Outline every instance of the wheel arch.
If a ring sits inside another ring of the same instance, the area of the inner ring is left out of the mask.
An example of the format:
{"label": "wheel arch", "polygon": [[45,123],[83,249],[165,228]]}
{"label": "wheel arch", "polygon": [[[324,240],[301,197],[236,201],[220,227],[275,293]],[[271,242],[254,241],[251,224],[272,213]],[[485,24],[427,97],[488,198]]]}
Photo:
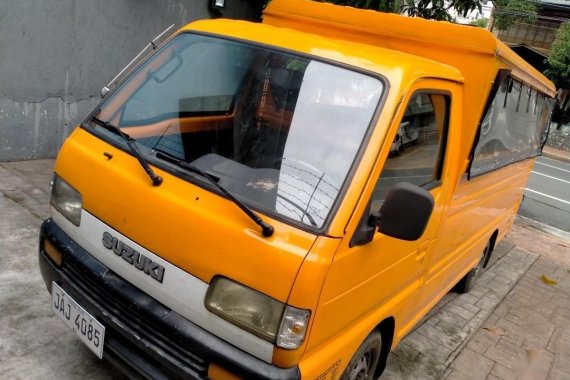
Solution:
{"label": "wheel arch", "polygon": [[494,250],[496,242],[498,237],[499,231],[500,230],[496,229],[491,236],[489,240],[490,244],[490,249],[485,261],[483,265],[483,268],[486,268],[490,260],[492,254]]}
{"label": "wheel arch", "polygon": [[375,378],[378,378],[383,372],[386,366],[387,359],[392,347],[393,340],[395,328],[395,319],[392,317],[387,317],[381,322],[373,329],[380,332],[382,339],[382,344],[379,362],[375,372]]}

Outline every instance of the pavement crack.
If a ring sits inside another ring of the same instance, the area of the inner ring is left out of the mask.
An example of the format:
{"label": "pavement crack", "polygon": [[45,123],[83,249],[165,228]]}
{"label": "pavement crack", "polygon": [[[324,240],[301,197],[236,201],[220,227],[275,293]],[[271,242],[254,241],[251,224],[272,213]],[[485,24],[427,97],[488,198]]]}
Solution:
{"label": "pavement crack", "polygon": [[[0,193],[7,201],[12,202],[16,206],[26,211],[28,214],[41,221],[45,219],[45,215],[40,212],[35,211],[33,207],[30,207],[30,205],[26,205],[24,201],[29,200],[21,197],[16,196],[17,191],[12,191],[2,190]],[[38,202],[32,201],[36,204]],[[39,206],[39,203],[36,205]],[[32,199],[31,197],[28,198]]]}

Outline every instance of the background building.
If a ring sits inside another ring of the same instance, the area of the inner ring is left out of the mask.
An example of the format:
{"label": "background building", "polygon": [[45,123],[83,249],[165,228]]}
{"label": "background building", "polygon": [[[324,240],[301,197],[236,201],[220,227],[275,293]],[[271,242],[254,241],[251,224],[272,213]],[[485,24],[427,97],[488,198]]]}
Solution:
{"label": "background building", "polygon": [[[561,23],[566,21],[570,21],[570,1],[566,0],[539,0],[540,5],[538,11],[537,19],[534,23],[524,22],[516,22],[506,30],[498,30],[491,21],[489,25],[490,29],[502,41],[512,46],[524,45],[546,58],[554,41],[556,33]],[[496,12],[501,12],[497,9]]]}
{"label": "background building", "polygon": [[[539,0],[538,12],[535,22],[518,21],[505,30],[500,30],[496,28],[492,18],[488,25],[489,29],[501,40],[507,44],[522,57],[543,73],[548,67],[546,60],[556,37],[556,33],[562,23],[570,22],[570,0]],[[558,105],[553,112],[553,121],[548,143],[553,147],[570,151],[570,93],[568,88],[559,88]],[[495,9],[493,14],[501,13],[501,9]]]}

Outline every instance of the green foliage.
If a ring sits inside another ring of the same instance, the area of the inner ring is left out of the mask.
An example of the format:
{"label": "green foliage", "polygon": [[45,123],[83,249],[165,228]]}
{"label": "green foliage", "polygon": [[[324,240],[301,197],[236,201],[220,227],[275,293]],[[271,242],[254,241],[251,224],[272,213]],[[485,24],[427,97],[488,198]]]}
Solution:
{"label": "green foliage", "polygon": [[556,38],[551,48],[547,61],[549,67],[544,73],[555,83],[557,87],[570,88],[570,22],[564,22],[559,28],[556,34]]}
{"label": "green foliage", "polygon": [[477,10],[482,14],[482,5],[487,2],[484,0],[451,0],[449,3],[449,8],[452,8],[456,10],[459,15],[465,16],[472,11]]}
{"label": "green foliage", "polygon": [[[465,16],[469,13],[476,10],[482,13],[482,7],[486,2],[486,0],[315,0],[313,1],[325,2],[384,12],[402,14],[436,20],[454,21],[449,12],[452,8],[460,15]],[[492,0],[496,8],[493,27],[504,31],[516,22],[534,23],[537,18],[537,12],[539,5],[539,0]],[[481,22],[474,25],[484,27]]]}
{"label": "green foliage", "polygon": [[406,7],[402,10],[410,16],[420,17],[428,19],[439,20],[452,21],[450,14],[444,0],[421,0],[417,1],[411,0],[406,1]]}
{"label": "green foliage", "polygon": [[493,17],[494,19],[493,27],[500,30],[506,30],[516,22],[533,24],[536,21],[539,4],[537,1],[527,0],[495,0],[495,9]]}
{"label": "green foliage", "polygon": [[323,0],[325,1],[340,5],[344,5],[367,9],[371,9],[384,12],[395,13],[404,13],[410,16],[415,16],[428,19],[452,21],[452,18],[448,11],[453,8],[460,14],[465,15],[469,12],[478,9],[481,13],[482,7],[482,3],[486,0],[453,0],[449,1],[441,0]]}
{"label": "green foliage", "polygon": [[392,13],[398,13],[406,0],[330,0],[326,1],[327,2],[333,3],[333,4],[350,6],[358,8],[369,9],[385,12]]}
{"label": "green foliage", "polygon": [[486,18],[481,18],[476,20],[475,20],[470,23],[470,25],[477,26],[477,27],[486,28],[489,20]]}

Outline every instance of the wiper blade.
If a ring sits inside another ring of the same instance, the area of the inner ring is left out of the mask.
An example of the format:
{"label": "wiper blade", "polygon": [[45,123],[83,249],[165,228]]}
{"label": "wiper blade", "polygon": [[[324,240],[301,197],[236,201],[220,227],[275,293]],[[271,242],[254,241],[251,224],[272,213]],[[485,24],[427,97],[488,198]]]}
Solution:
{"label": "wiper blade", "polygon": [[246,205],[235,197],[221,185],[218,182],[214,177],[201,169],[187,162],[160,150],[155,149],[156,153],[156,157],[163,159],[189,171],[197,174],[205,178],[229,199],[233,202],[250,218],[258,225],[261,227],[263,236],[268,237],[272,236],[274,232],[274,228],[263,220],[260,216],[255,213]]}
{"label": "wiper blade", "polygon": [[111,132],[116,134],[122,138],[126,143],[132,153],[139,162],[143,168],[150,178],[154,186],[159,186],[163,181],[162,177],[161,177],[154,172],[146,160],[145,160],[135,144],[135,140],[127,134],[123,132],[120,128],[107,121],[103,121],[94,116],[93,116],[91,120],[100,126],[106,129]]}
{"label": "wiper blade", "polygon": [[308,217],[306,218],[308,219],[310,224],[314,227],[318,227],[314,219],[307,210],[304,209],[299,205],[288,198],[285,197],[278,193],[277,197],[282,199],[300,211],[301,211],[304,216],[301,220],[302,221],[304,217]]}

